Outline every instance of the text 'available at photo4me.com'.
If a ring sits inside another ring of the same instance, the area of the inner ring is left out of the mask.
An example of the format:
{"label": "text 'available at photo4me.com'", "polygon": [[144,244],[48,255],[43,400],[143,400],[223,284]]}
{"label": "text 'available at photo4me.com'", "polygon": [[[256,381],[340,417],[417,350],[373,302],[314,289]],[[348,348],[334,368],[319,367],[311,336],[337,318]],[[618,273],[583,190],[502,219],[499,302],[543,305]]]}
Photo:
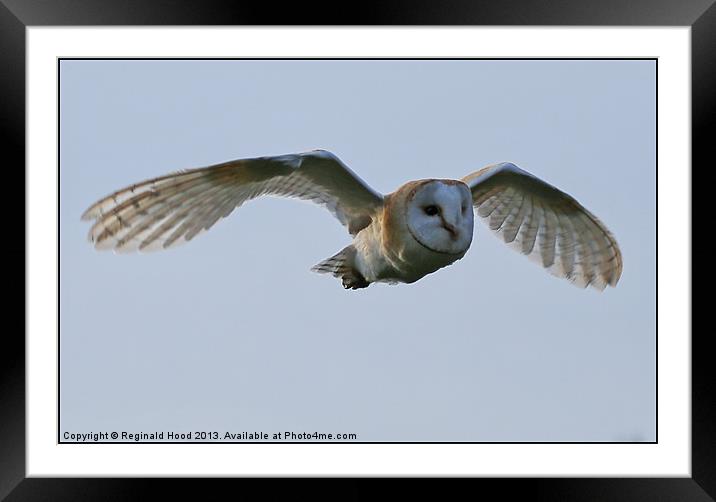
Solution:
{"label": "text 'available at photo4me.com'", "polygon": [[355,441],[359,436],[355,433],[327,433],[315,431],[311,432],[285,431],[274,432],[252,431],[233,432],[229,431],[159,431],[147,432],[107,431],[73,432],[63,431],[62,436],[62,442],[85,443],[110,442],[243,442],[265,442],[274,441],[297,442],[303,441],[307,442],[316,441]]}

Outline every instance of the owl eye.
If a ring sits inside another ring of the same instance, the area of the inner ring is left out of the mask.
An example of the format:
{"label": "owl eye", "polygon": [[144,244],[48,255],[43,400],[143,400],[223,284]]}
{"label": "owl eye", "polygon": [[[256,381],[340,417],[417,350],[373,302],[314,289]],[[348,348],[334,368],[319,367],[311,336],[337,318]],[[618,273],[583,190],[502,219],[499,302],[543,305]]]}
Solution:
{"label": "owl eye", "polygon": [[433,205],[429,205],[424,208],[424,211],[427,215],[431,216],[436,215],[439,213],[439,209],[437,206]]}

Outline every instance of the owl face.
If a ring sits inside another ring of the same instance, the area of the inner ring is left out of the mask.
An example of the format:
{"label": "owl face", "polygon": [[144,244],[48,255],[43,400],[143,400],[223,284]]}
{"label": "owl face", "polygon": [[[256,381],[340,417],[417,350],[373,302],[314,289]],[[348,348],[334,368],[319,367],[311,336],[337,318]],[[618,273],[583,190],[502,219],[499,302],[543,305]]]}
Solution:
{"label": "owl face", "polygon": [[434,252],[450,254],[464,254],[472,242],[474,218],[472,204],[472,195],[467,185],[459,181],[449,180],[430,180],[420,185],[408,197],[406,208],[406,220],[408,228],[413,237],[423,246]]}

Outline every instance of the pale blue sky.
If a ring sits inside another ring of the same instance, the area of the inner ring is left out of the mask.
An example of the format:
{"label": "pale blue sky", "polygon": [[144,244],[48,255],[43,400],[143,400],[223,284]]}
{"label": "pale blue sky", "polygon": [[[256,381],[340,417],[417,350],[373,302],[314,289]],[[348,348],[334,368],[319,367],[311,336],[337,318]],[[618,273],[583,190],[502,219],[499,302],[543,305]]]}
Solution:
{"label": "pale blue sky", "polygon": [[[655,174],[655,62],[649,61],[109,61],[62,61],[60,191],[61,432],[173,430],[356,433],[359,441],[651,441],[655,439]],[[348,245],[351,238],[327,210],[299,201],[270,198],[251,201],[191,243],[163,253],[124,255],[95,251],[85,238],[89,227],[79,216],[96,199],[129,184],[180,169],[204,166],[236,158],[297,152],[317,148],[330,149],[375,189],[386,194],[408,180],[429,177],[459,178],[490,163],[508,160],[576,197],[612,230],[624,254],[624,273],[617,288],[598,293],[555,278],[496,239],[478,220],[472,247],[462,260],[411,285],[374,285],[362,291],[344,291],[338,280],[310,272],[310,267]]]}

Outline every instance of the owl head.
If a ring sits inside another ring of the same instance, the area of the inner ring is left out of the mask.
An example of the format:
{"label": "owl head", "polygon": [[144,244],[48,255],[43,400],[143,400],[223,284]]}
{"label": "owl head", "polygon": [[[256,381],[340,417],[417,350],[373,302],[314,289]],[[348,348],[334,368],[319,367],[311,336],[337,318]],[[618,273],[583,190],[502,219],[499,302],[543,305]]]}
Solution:
{"label": "owl head", "polygon": [[409,193],[406,202],[406,221],[408,229],[418,243],[434,252],[450,254],[464,254],[472,242],[474,220],[471,191],[465,183],[454,180],[425,180],[417,184]]}

